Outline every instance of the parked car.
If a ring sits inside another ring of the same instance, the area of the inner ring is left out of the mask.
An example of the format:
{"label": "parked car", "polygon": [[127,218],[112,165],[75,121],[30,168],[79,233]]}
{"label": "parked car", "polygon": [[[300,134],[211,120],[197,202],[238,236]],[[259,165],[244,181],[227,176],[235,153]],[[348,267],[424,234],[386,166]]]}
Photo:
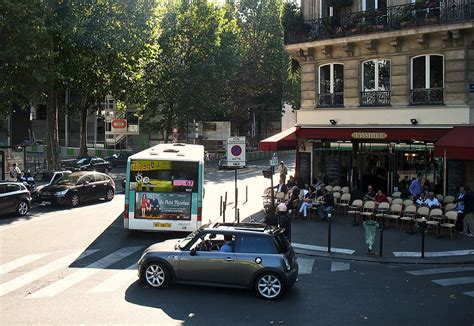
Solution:
{"label": "parked car", "polygon": [[31,207],[31,203],[32,199],[29,191],[26,186],[19,182],[0,181],[0,214],[7,213],[11,213],[16,212],[18,215],[23,216],[27,215]]}
{"label": "parked car", "polygon": [[220,224],[216,223],[204,225],[181,240],[169,240],[152,245],[146,249],[138,262],[138,272],[139,278],[153,288],[163,288],[173,282],[181,283],[210,284],[227,287],[253,288],[260,297],[271,300],[276,299],[295,283],[298,275],[298,266],[295,252],[283,234],[283,229],[261,224]]}
{"label": "parked car", "polygon": [[111,163],[112,167],[126,167],[128,158],[131,155],[127,153],[123,153],[119,152],[120,153],[114,153],[113,155],[103,158],[107,161]]}
{"label": "parked car", "polygon": [[115,184],[112,178],[106,174],[98,172],[84,172],[75,172],[65,175],[53,184],[43,187],[38,193],[38,198],[41,203],[46,205],[61,204],[65,204],[74,207],[78,206],[80,203],[103,198],[108,201],[113,200],[115,193]]}
{"label": "parked car", "polygon": [[63,168],[67,170],[76,171],[97,171],[102,172],[107,174],[111,171],[112,167],[111,163],[101,158],[97,157],[89,157],[85,158],[81,158],[71,162],[67,162],[63,164]]}
{"label": "parked car", "polygon": [[34,175],[34,179],[36,183],[37,187],[38,190],[44,187],[45,186],[52,184],[59,180],[62,176],[72,173],[72,171],[68,170],[63,170],[59,171],[43,171],[39,172]]}

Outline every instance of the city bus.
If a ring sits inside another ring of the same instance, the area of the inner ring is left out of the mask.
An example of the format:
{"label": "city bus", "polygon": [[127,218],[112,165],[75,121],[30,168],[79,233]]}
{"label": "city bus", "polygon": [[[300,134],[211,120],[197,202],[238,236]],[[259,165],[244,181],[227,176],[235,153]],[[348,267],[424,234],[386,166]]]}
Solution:
{"label": "city bus", "polygon": [[204,161],[204,146],[197,145],[174,143],[157,145],[130,156],[127,162],[125,189],[124,228],[132,230],[157,231],[193,231],[201,226],[202,216]]}

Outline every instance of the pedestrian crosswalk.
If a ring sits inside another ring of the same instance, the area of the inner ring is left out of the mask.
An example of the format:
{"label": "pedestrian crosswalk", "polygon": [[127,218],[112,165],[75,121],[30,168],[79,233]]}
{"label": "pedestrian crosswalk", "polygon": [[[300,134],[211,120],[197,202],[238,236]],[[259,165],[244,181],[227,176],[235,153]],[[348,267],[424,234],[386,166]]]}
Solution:
{"label": "pedestrian crosswalk", "polygon": [[[406,273],[416,276],[429,277],[430,281],[434,283],[444,287],[453,286],[463,286],[463,291],[474,284],[474,267],[468,266],[456,266],[454,267],[448,267],[432,268],[413,270],[406,271]],[[474,291],[466,291],[461,293],[474,298]],[[448,275],[451,277],[438,278],[443,275]]]}
{"label": "pedestrian crosswalk", "polygon": [[[93,294],[113,292],[125,288],[138,279],[136,261],[144,246],[132,246],[118,249],[112,252],[96,249],[31,254],[10,260],[0,265],[0,297],[8,295],[22,296],[28,299],[50,298],[66,293],[73,288],[82,293]],[[350,263],[334,261],[326,261],[321,267],[321,263],[316,264],[316,259],[309,256],[298,255],[299,272],[301,276],[312,274],[315,270],[325,270],[330,272],[350,270]]]}

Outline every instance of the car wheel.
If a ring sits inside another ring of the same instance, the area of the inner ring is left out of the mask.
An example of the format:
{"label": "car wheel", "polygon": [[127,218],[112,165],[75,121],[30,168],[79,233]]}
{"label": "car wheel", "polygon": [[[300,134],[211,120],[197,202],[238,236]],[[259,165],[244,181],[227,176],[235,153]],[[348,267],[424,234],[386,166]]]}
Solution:
{"label": "car wheel", "polygon": [[257,279],[255,283],[255,289],[258,295],[263,298],[269,300],[274,300],[278,298],[283,294],[284,290],[284,284],[281,277],[275,274],[271,273],[262,273]]}
{"label": "car wheel", "polygon": [[112,188],[108,188],[105,195],[105,200],[107,201],[111,201],[114,197],[114,190]]}
{"label": "car wheel", "polygon": [[105,168],[104,171],[105,174],[109,174],[110,170],[109,168]]}
{"label": "car wheel", "polygon": [[167,267],[164,266],[164,264],[157,262],[153,262],[148,264],[143,273],[143,278],[147,284],[154,288],[163,288],[165,287],[170,283],[171,275]]}
{"label": "car wheel", "polygon": [[70,200],[70,204],[72,207],[76,207],[79,206],[80,202],[80,198],[78,194],[76,193],[75,193],[71,195]]}
{"label": "car wheel", "polygon": [[16,210],[18,215],[23,216],[24,216],[28,213],[29,209],[28,203],[25,201],[21,201],[18,205]]}

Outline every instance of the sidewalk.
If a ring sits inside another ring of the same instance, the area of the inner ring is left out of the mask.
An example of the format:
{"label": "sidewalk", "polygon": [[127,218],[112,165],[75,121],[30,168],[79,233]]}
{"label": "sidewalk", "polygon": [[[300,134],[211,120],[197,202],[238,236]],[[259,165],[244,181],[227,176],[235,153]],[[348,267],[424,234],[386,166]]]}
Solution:
{"label": "sidewalk", "polygon": [[[422,240],[421,231],[411,235],[407,231],[399,229],[394,225],[383,231],[383,257],[379,257],[380,243],[380,230],[377,230],[372,254],[368,255],[363,226],[352,226],[352,219],[339,213],[331,221],[331,253],[328,253],[328,221],[317,222],[313,220],[292,220],[292,245],[298,253],[315,256],[384,263],[429,264],[474,263],[474,239],[461,235],[453,236],[452,241],[447,234],[439,239],[431,232],[425,236],[425,258],[421,258],[421,244]],[[252,216],[256,223],[263,220],[263,211],[259,214]],[[249,217],[246,221],[250,221]]]}

